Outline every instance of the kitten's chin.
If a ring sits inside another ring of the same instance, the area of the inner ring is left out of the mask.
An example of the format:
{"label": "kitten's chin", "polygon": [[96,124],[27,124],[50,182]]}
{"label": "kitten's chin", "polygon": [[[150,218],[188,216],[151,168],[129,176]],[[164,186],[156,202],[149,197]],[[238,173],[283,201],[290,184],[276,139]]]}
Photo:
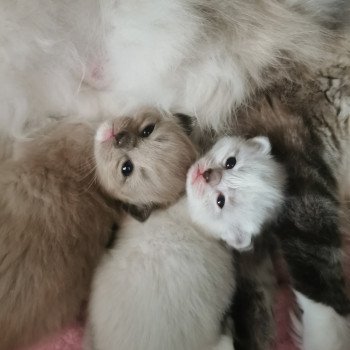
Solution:
{"label": "kitten's chin", "polygon": [[239,233],[237,234],[231,235],[227,238],[223,238],[226,243],[231,247],[241,252],[245,252],[253,249],[252,236],[249,234]]}

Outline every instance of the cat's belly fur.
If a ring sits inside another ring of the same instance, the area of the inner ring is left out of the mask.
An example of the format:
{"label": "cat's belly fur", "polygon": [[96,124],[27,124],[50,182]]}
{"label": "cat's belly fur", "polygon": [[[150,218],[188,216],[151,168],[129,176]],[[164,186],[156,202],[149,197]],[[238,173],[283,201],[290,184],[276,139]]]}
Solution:
{"label": "cat's belly fur", "polygon": [[[29,0],[22,3],[3,1],[0,5],[0,72],[2,80],[0,91],[1,128],[17,133],[28,119],[31,124],[42,123],[47,116],[77,114],[90,118],[126,113],[146,104],[161,107],[168,110],[196,115],[203,124],[222,126],[223,121],[252,91],[269,83],[271,77],[263,72],[270,67],[285,66],[279,59],[281,54],[286,55],[287,60],[307,65],[311,62],[318,61],[317,53],[322,52],[323,37],[316,13],[321,15],[338,4],[340,0],[328,0],[322,4],[310,4],[312,11],[295,11],[289,2],[264,0],[264,6],[259,6],[254,2],[224,0],[218,1],[194,0],[149,0],[145,1],[127,0],[86,0],[68,1]],[[303,1],[295,0],[293,5],[299,2],[303,8]]]}
{"label": "cat's belly fur", "polygon": [[224,313],[229,305],[234,289],[234,274],[230,252],[218,242],[199,233],[191,225],[187,216],[179,216],[173,206],[169,211],[154,213],[144,225],[132,220],[120,232],[115,247],[106,256],[95,277],[91,302],[89,324],[92,337],[92,349],[97,350],[198,350],[211,349],[219,343],[220,326]]}

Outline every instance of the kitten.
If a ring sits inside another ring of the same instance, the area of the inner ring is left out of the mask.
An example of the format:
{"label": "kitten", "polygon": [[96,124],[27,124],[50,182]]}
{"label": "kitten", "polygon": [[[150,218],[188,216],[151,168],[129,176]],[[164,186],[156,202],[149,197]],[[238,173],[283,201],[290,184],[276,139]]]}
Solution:
{"label": "kitten", "polygon": [[132,112],[141,105],[150,105],[198,116],[202,125],[207,124],[221,128],[225,120],[231,116],[231,112],[259,89],[265,88],[290,73],[290,69],[300,65],[317,70],[321,61],[326,60],[336,45],[336,36],[343,28],[348,21],[349,2],[344,0],[253,0],[117,0],[27,0],[23,2],[4,0],[0,2],[0,70],[2,81],[0,91],[1,129],[13,133],[19,133],[22,127],[32,127],[36,124],[42,124],[49,115],[83,115],[87,118],[94,118],[98,115],[112,115]]}
{"label": "kitten", "polygon": [[[121,224],[124,216],[116,199],[123,201],[127,193],[128,202],[137,207],[136,214],[144,219],[144,215],[140,212],[145,204],[147,209],[151,206],[147,198],[152,198],[153,205],[164,205],[180,196],[185,190],[184,182],[187,170],[195,158],[197,152],[177,120],[152,111],[143,113],[127,118],[118,118],[100,127],[94,144],[95,128],[85,123],[59,122],[42,131],[31,140],[18,147],[15,160],[8,160],[0,165],[0,327],[1,331],[0,350],[7,350],[29,343],[46,334],[57,330],[76,318],[83,302],[88,298],[92,273],[106,247],[110,242],[113,226]],[[155,177],[152,173],[155,169],[164,176]],[[135,208],[131,206],[131,212],[135,214]],[[100,135],[107,137],[101,141]],[[127,187],[133,188],[128,193]]]}
{"label": "kitten", "polygon": [[[232,349],[233,344],[226,338],[220,338],[221,330],[220,324],[230,307],[235,287],[234,270],[231,251],[210,235],[212,227],[202,226],[191,220],[190,211],[202,211],[206,224],[217,220],[223,200],[215,194],[213,198],[213,204],[204,209],[196,193],[192,189],[194,183],[198,184],[207,180],[216,181],[218,173],[203,174],[196,165],[187,177],[187,197],[183,198],[167,209],[155,211],[144,224],[129,218],[121,227],[115,246],[105,256],[95,275],[89,309],[88,332],[86,336],[86,349],[103,350],[179,350]],[[234,190],[239,183],[243,184],[237,200],[227,201],[227,210],[231,213],[221,217],[217,232],[237,232],[237,238],[252,234],[250,227],[235,226],[233,218],[240,222],[251,221],[251,225],[257,230],[262,229],[265,223],[272,219],[281,202],[283,187],[283,171],[270,156],[268,140],[260,137],[246,141],[240,138],[226,138],[220,141],[213,150],[202,158],[201,162],[211,164],[213,156],[221,159],[215,166],[220,166],[226,186]],[[231,156],[235,152],[239,153],[238,164],[242,164],[241,176],[238,180],[228,175],[232,172],[229,167],[225,167],[226,158],[231,163]],[[255,204],[260,211],[258,215],[251,215]],[[253,195],[254,189],[259,189],[259,196]],[[198,185],[198,192],[203,187]]]}
{"label": "kitten", "polygon": [[[110,195],[128,203],[151,206],[161,203],[171,203],[179,197],[179,193],[184,190],[184,183],[189,166],[193,162],[196,151],[186,132],[189,133],[187,122],[184,118],[176,117],[177,124],[167,115],[162,115],[152,110],[136,114],[132,117],[119,118],[113,122],[107,121],[99,127],[95,139],[95,156],[97,168],[97,175],[99,180]],[[116,170],[116,164],[120,168]]]}
{"label": "kitten", "polygon": [[271,148],[269,140],[264,137],[256,137],[251,140],[238,139],[227,137],[219,140],[206,155],[192,166],[189,172],[189,176],[192,180],[187,182],[187,190],[190,213],[194,222],[206,228],[214,237],[224,240],[231,246],[239,250],[251,249],[253,238],[261,233],[264,225],[268,224],[268,219],[274,219],[283,202],[283,188],[285,177],[283,169],[270,155]]}
{"label": "kitten", "polygon": [[283,206],[286,175],[283,167],[272,158],[270,141],[265,137],[260,136],[249,140],[227,137],[220,139],[204,157],[200,159],[190,168],[187,179],[187,191],[190,215],[193,221],[212,236],[221,239],[236,249],[245,253],[235,253],[236,263],[238,269],[237,278],[237,289],[228,316],[233,319],[233,326],[232,331],[235,335],[235,350],[270,350],[275,330],[272,309],[275,284],[274,273],[270,254],[273,241],[268,232]]}

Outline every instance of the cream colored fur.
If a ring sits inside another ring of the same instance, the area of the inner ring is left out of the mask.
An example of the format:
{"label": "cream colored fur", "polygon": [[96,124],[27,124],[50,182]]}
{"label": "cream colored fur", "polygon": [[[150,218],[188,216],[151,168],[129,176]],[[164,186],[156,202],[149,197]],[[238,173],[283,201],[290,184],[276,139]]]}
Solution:
{"label": "cream colored fur", "polygon": [[[124,216],[116,199],[125,199],[117,196],[128,186],[128,182],[117,181],[115,176],[122,171],[117,165],[126,151],[115,143],[117,135],[113,135],[109,141],[111,149],[99,150],[100,144],[94,146],[95,127],[85,123],[62,122],[53,124],[17,147],[13,159],[0,163],[0,330],[0,350],[7,350],[26,344],[57,330],[76,319],[83,303],[88,298],[92,273],[112,236],[112,225],[120,225]],[[183,194],[186,173],[196,153],[186,134],[175,121],[153,113],[147,113],[147,118],[152,118],[155,125],[153,133],[141,141],[143,147],[138,147],[134,161],[135,173],[131,175],[136,183],[128,198],[131,202],[148,205],[140,194],[143,187],[153,192],[154,203],[165,204]],[[144,178],[137,180],[140,175],[137,171],[141,161],[154,147],[154,142],[167,153],[167,160],[173,164],[169,169],[163,153],[153,152],[153,157],[148,160],[147,165],[150,169],[164,170],[168,177],[158,178]],[[141,114],[130,119],[132,125],[124,125],[127,118],[115,119],[113,123],[119,131],[141,132],[146,115]],[[172,188],[172,193],[168,197],[163,194],[157,197],[155,189],[167,193],[169,178],[179,179]],[[110,168],[107,182],[97,180],[96,167],[100,174]],[[183,157],[177,150],[187,151],[187,157]],[[96,153],[97,163],[94,157],[94,147],[100,151]],[[158,142],[151,139],[156,137],[163,138]],[[108,195],[104,188],[110,191],[112,185],[113,191]],[[101,157],[108,155],[108,162]],[[128,154],[134,154],[131,147]]]}
{"label": "cream colored fur", "polygon": [[168,209],[154,212],[148,220],[142,224],[132,219],[126,221],[119,233],[115,247],[105,256],[95,275],[89,309],[88,333],[85,350],[103,350],[211,350],[220,340],[221,329],[220,324],[233,296],[234,286],[234,274],[231,254],[224,246],[214,239],[201,234],[190,220],[185,197]]}
{"label": "cream colored fur", "polygon": [[21,133],[22,129],[42,124],[46,117],[75,114],[95,119],[96,115],[107,116],[132,111],[145,104],[197,116],[202,125],[207,124],[222,128],[225,119],[255,91],[288,74],[289,68],[301,65],[314,69],[322,60],[326,60],[338,33],[327,29],[331,27],[342,29],[349,5],[343,0],[255,0],[251,1],[241,0],[118,0],[29,0],[22,2],[3,0],[0,4],[0,72],[2,79],[0,90],[1,127],[13,134]]}

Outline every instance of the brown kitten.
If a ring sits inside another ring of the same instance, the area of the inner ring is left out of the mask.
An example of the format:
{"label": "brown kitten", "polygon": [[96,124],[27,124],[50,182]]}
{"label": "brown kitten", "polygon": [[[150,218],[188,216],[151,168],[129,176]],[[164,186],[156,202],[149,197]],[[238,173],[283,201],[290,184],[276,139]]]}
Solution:
{"label": "brown kitten", "polygon": [[[145,205],[148,193],[157,188],[168,188],[169,183],[176,183],[166,197],[153,195],[152,202],[162,204],[177,197],[184,191],[185,181],[180,184],[173,179],[185,179],[186,173],[195,156],[194,148],[180,126],[169,118],[162,118],[153,112],[146,115],[114,120],[113,124],[120,132],[102,144],[96,143],[96,164],[94,158],[94,128],[84,123],[58,123],[43,131],[32,140],[23,144],[15,160],[8,160],[0,165],[0,325],[0,350],[7,350],[29,343],[46,334],[55,331],[76,318],[83,302],[88,297],[92,273],[110,238],[113,225],[120,222],[122,215],[120,207],[114,199],[109,198],[96,180],[95,167],[104,186],[117,198]],[[154,132],[127,149],[117,143],[122,129],[126,133],[142,135],[146,118],[151,118],[154,125]],[[124,181],[119,174],[121,170],[118,163],[127,156],[134,161],[134,174]],[[148,174],[154,168],[164,170],[165,176],[153,182]],[[164,151],[168,151],[166,162],[162,161]],[[136,169],[146,166],[145,174]]]}
{"label": "brown kitten", "polygon": [[[100,182],[110,194],[124,201],[137,205],[148,203],[154,204],[163,203],[170,203],[177,199],[180,192],[184,192],[184,186],[187,170],[194,160],[195,151],[192,143],[184,132],[184,128],[176,124],[168,117],[149,111],[140,114],[133,118],[123,118],[107,122],[100,127],[95,137],[95,155],[97,166],[97,174]],[[122,172],[123,166],[130,167],[128,174]]]}

